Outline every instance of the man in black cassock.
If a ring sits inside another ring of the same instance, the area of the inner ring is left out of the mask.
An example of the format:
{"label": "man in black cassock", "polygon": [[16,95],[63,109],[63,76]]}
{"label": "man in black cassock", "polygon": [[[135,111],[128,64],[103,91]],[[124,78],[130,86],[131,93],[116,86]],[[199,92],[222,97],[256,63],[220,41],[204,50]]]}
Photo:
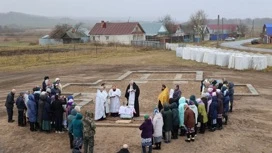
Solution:
{"label": "man in black cassock", "polygon": [[130,81],[130,83],[127,87],[125,96],[127,99],[127,103],[128,101],[127,105],[130,106],[134,106],[135,112],[137,113],[134,113],[134,117],[138,117],[140,116],[139,105],[139,100],[140,90],[138,86],[134,81]]}

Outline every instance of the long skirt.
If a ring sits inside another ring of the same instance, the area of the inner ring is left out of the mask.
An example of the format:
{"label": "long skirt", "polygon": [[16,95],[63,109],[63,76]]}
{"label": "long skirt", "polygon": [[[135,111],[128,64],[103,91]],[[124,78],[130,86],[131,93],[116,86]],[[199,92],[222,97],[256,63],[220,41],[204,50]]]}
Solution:
{"label": "long skirt", "polygon": [[152,138],[142,138],[141,141],[143,147],[150,146],[152,145]]}
{"label": "long skirt", "polygon": [[42,130],[46,131],[50,131],[51,129],[51,123],[52,122],[48,121],[43,120],[42,123]]}
{"label": "long skirt", "polygon": [[160,137],[154,137],[154,143],[158,143],[162,141],[162,136],[158,136]]}

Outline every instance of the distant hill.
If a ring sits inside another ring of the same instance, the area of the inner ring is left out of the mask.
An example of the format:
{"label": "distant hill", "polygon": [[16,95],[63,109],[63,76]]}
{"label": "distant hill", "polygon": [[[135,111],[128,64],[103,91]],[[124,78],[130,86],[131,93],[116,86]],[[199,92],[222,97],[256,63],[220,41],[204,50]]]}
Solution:
{"label": "distant hill", "polygon": [[78,23],[81,22],[85,23],[85,26],[90,27],[88,26],[92,26],[95,22],[95,21],[79,19],[80,20],[68,18],[56,18],[48,17],[33,15],[26,14],[22,13],[14,12],[10,12],[8,13],[0,13],[0,25],[5,26],[5,25],[10,26],[18,27],[23,28],[51,28],[58,24],[64,24],[64,23],[73,25]]}

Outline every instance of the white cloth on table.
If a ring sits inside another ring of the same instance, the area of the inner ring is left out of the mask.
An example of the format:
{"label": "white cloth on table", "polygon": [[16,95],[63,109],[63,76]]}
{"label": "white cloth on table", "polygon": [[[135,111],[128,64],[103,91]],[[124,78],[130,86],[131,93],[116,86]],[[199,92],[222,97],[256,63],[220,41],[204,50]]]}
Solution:
{"label": "white cloth on table", "polygon": [[117,113],[119,111],[120,105],[120,101],[121,93],[120,89],[116,89],[114,92],[113,89],[110,89],[109,93],[110,101],[110,112],[113,113]]}
{"label": "white cloth on table", "polygon": [[119,113],[121,118],[132,118],[134,113],[135,113],[135,111],[134,107],[128,106],[120,106]]}

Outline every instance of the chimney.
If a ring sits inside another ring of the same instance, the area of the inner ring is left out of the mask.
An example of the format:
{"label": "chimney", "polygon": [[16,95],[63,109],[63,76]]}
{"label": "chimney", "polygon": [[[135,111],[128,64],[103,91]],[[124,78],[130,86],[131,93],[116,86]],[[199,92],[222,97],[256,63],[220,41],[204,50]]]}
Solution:
{"label": "chimney", "polygon": [[102,21],[101,22],[101,28],[106,28],[106,22]]}

